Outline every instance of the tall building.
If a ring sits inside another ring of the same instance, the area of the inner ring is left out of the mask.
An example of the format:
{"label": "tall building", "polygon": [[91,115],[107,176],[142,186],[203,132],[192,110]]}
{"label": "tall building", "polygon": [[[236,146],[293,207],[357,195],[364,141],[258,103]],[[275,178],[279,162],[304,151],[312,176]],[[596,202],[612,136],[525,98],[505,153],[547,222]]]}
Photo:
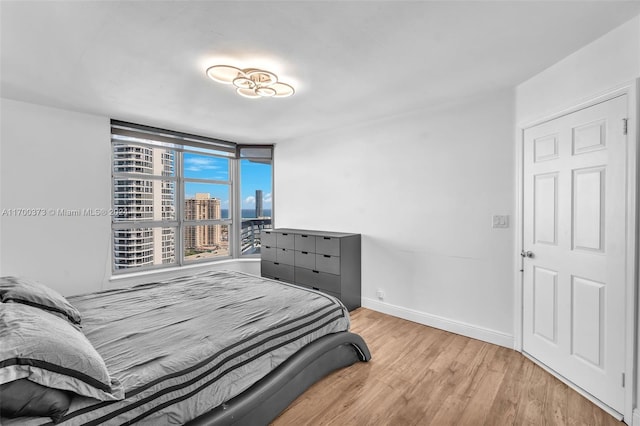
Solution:
{"label": "tall building", "polygon": [[255,218],[259,218],[263,217],[263,199],[262,190],[256,190],[255,195]]}
{"label": "tall building", "polygon": [[[221,207],[220,200],[216,198],[211,198],[210,194],[206,193],[196,193],[194,198],[185,199],[185,220],[196,220],[219,219],[221,216]],[[213,248],[217,246],[221,243],[221,232],[220,225],[198,225],[185,227],[184,238],[185,249],[202,249]]]}
{"label": "tall building", "polygon": [[[128,178],[120,177],[114,180],[114,207],[118,213],[116,221],[170,220],[175,218],[175,186],[173,182],[159,179],[146,179],[142,177]],[[133,228],[114,231],[114,268],[119,269],[175,262],[175,231],[170,228]],[[132,173],[153,176],[172,176],[174,172],[174,151],[167,149],[155,148],[123,143],[113,145],[113,173]]]}

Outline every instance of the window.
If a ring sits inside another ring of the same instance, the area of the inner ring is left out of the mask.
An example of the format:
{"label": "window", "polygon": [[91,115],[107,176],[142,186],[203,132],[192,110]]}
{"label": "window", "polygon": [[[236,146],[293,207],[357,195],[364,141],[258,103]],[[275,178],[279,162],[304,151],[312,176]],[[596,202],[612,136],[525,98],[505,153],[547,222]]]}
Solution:
{"label": "window", "polygon": [[113,248],[113,272],[118,273],[170,266],[176,266],[256,254],[260,253],[260,231],[271,227],[272,169],[272,146],[245,146],[223,141],[112,120],[112,178],[114,214],[112,218]]}
{"label": "window", "polygon": [[262,229],[270,229],[272,225],[272,148],[259,146],[249,147],[240,147],[239,153],[241,214],[242,223],[241,232],[241,255],[249,255],[259,253],[261,244],[260,237]]}

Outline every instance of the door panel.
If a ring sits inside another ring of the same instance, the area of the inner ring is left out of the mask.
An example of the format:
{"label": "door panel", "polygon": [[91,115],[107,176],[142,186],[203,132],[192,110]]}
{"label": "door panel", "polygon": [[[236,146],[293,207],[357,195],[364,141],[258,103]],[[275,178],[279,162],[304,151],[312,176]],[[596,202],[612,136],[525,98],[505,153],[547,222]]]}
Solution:
{"label": "door panel", "polygon": [[538,162],[550,160],[557,158],[558,154],[558,140],[557,135],[550,135],[540,138],[534,140],[534,161]]}
{"label": "door panel", "polygon": [[627,96],[621,96],[524,130],[524,183],[523,250],[532,252],[532,256],[523,259],[523,351],[620,413],[624,407],[624,389],[622,383],[624,368],[625,305],[626,211],[626,142],[622,119],[626,117]]}
{"label": "door panel", "polygon": [[551,343],[557,344],[557,272],[539,267],[534,267],[534,280],[533,284],[534,290],[534,333],[538,336],[546,339]]}
{"label": "door panel", "polygon": [[572,323],[572,354],[596,367],[602,368],[603,342],[603,332],[602,327],[604,324],[602,315],[604,311],[604,284],[577,277],[572,277],[572,304],[573,308]]}
{"label": "door panel", "polygon": [[606,120],[598,120],[598,121],[586,124],[573,128],[573,154],[576,155],[596,150],[605,149],[606,129]]}
{"label": "door panel", "polygon": [[605,196],[605,167],[592,168],[573,171],[573,216],[572,220],[573,226],[573,249],[599,252],[604,253],[604,245],[605,229],[604,218]]}
{"label": "door panel", "polygon": [[558,216],[557,183],[558,173],[552,173],[535,176],[534,187],[534,242],[540,244],[557,245],[557,224]]}

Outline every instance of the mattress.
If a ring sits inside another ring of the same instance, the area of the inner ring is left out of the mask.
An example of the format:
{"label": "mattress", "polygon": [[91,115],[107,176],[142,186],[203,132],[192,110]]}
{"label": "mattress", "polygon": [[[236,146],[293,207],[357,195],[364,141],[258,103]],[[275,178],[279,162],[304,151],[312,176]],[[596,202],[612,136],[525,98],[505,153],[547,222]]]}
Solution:
{"label": "mattress", "polygon": [[[125,388],[125,400],[112,402],[100,402],[89,398],[75,397],[62,425],[89,424],[183,424],[230,400],[267,375],[304,346],[326,335],[349,330],[349,318],[347,310],[337,299],[320,292],[237,272],[216,271],[151,284],[67,298],[82,314],[82,330],[104,360],[110,372]],[[19,424],[47,424],[48,418],[22,419]],[[5,424],[18,424],[17,418]]]}

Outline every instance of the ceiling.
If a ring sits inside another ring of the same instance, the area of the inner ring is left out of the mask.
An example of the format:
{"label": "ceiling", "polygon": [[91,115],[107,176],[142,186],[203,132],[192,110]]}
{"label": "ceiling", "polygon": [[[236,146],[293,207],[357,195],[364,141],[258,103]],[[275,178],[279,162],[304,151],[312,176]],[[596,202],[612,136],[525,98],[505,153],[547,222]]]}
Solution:
{"label": "ceiling", "polygon": [[[1,73],[0,93],[3,97],[245,143],[272,143],[430,107],[515,86],[640,13],[639,1],[283,1],[0,1]],[[243,68],[266,68],[297,88],[293,97],[277,99],[246,99],[236,95],[231,87],[215,83],[204,74],[207,66],[224,63]]]}

